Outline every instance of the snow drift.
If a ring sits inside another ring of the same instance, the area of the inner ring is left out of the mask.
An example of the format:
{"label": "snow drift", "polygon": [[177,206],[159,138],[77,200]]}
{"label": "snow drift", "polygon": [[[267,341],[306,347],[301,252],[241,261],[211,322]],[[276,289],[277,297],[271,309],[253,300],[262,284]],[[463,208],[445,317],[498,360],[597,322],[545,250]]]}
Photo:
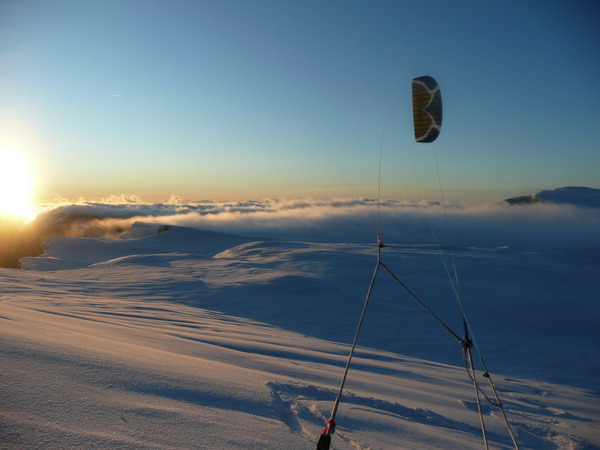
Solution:
{"label": "snow drift", "polygon": [[[170,218],[191,219],[188,214],[163,216],[165,226],[140,222],[120,239],[63,237],[48,240],[44,255],[22,259],[23,271],[0,269],[0,330],[3,388],[0,394],[0,439],[4,445],[18,447],[231,448],[313,448],[333,401],[375,259],[374,245],[333,240],[261,239],[174,225]],[[600,268],[589,254],[497,247],[455,246],[442,249],[445,257],[453,254],[461,277],[466,310],[480,346],[497,385],[522,448],[593,448],[599,445],[598,362],[595,355],[600,337],[597,325],[600,314],[594,291]],[[338,431],[333,438],[333,448],[481,448],[481,436],[472,387],[461,366],[462,350],[393,283],[383,280],[376,287],[338,415]],[[451,326],[460,329],[460,319],[441,260],[439,247],[430,243],[388,243],[382,258]],[[510,448],[510,442],[495,408],[485,407],[484,414],[493,448]],[[229,212],[260,221],[256,213]],[[262,234],[272,234],[278,227],[268,225]],[[261,231],[256,221],[246,231]],[[207,217],[226,218],[221,212]]]}

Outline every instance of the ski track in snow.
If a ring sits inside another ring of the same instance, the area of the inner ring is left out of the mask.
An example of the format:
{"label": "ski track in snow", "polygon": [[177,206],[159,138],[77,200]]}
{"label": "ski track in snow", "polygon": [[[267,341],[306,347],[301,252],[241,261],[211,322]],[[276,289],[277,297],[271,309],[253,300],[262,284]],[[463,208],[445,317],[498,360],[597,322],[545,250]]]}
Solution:
{"label": "ski track in snow", "polygon": [[[0,344],[2,380],[0,395],[0,446],[9,448],[106,447],[135,448],[314,448],[336,395],[354,328],[373,267],[373,248],[329,243],[266,242],[173,227],[169,232],[144,238],[113,241],[102,239],[58,239],[43,257],[24,259],[25,271],[0,269]],[[559,258],[550,259],[544,267],[561,273],[570,290],[553,290],[545,284],[554,274],[528,269],[525,284],[523,270],[543,256],[455,249],[465,286],[465,299],[478,298],[490,286],[489,270],[508,278],[507,284],[494,289],[490,302],[465,305],[488,363],[506,369],[493,377],[521,448],[558,448],[587,449],[600,447],[598,394],[588,388],[594,384],[597,363],[588,358],[561,364],[563,355],[574,357],[593,351],[595,335],[588,324],[598,318],[597,305],[577,329],[570,328],[566,344],[550,332],[562,311],[561,305],[550,315],[548,302],[561,300],[577,291],[581,304],[591,298],[589,282],[577,283],[574,273],[597,268],[573,268]],[[333,448],[483,448],[473,388],[461,365],[459,350],[433,323],[387,279],[376,288],[342,399],[332,442]],[[427,294],[436,310],[460,330],[453,298],[439,300],[447,285],[430,282],[428,267],[439,260],[435,248],[392,246],[383,255],[421,292]],[[498,410],[485,404],[483,410],[492,448],[513,448]],[[579,347],[572,353],[551,352],[574,343]],[[540,312],[539,288],[547,309]],[[521,341],[519,350],[506,353],[506,349]],[[496,336],[511,330],[501,344]],[[522,339],[535,332],[535,339]]]}

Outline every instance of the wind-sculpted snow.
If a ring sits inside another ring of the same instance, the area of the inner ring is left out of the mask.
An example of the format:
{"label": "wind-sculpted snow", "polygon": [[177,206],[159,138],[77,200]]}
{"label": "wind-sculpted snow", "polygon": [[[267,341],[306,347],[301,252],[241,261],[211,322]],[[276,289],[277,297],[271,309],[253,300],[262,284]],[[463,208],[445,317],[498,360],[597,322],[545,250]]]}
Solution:
{"label": "wind-sculpted snow", "polygon": [[[59,238],[50,240],[43,256],[23,259],[24,270],[0,270],[0,342],[3,384],[0,393],[0,441],[4,446],[31,448],[313,448],[333,403],[376,256],[373,244],[255,239],[188,228],[137,223],[124,239],[88,238]],[[594,448],[600,445],[597,381],[598,361],[590,356],[597,350],[599,309],[594,295],[599,266],[565,254],[533,253],[507,248],[464,248],[442,249],[447,259],[452,253],[458,267],[467,314],[522,448]],[[481,448],[482,442],[472,385],[462,366],[462,348],[390,279],[383,276],[376,285],[337,417],[338,429],[332,440],[335,448]],[[461,331],[460,315],[437,246],[391,244],[382,251],[382,259],[455,330]],[[497,410],[485,404],[483,410],[493,448],[512,447]]]}
{"label": "wind-sculpted snow", "polygon": [[[123,289],[139,298],[161,298],[250,318],[321,338],[350,342],[376,258],[371,245],[274,241],[249,241],[243,237],[172,227],[168,231],[143,238],[114,240],[105,239],[63,238],[48,241],[49,249],[40,257],[22,259],[22,268],[40,270],[87,268],[106,270],[125,278],[113,286],[105,279],[93,283],[95,291],[110,295]],[[458,306],[445,270],[453,256],[462,279],[463,300],[472,316],[475,333],[481,327],[488,331],[480,337],[485,348],[495,352],[494,362],[522,376],[534,375],[560,382],[591,386],[600,367],[597,361],[586,356],[590,349],[590,342],[600,338],[595,326],[599,313],[594,297],[594,289],[600,270],[597,265],[574,265],[572,258],[531,254],[508,249],[454,249],[442,258],[437,246],[388,246],[384,251],[386,263],[460,335],[462,329]],[[397,285],[383,274],[377,285],[362,338],[365,345],[458,365],[462,363],[461,348]],[[566,354],[575,357],[568,367],[560,367]],[[532,365],[527,359],[532,351],[540,353]],[[94,272],[85,271],[82,277],[95,277]],[[567,336],[557,330],[570,329]],[[296,320],[300,313],[304,320]]]}

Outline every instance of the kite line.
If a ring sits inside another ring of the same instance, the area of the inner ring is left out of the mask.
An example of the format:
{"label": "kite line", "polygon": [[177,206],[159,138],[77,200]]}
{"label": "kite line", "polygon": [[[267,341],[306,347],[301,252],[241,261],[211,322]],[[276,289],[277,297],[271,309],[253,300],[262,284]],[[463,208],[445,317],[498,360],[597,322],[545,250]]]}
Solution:
{"label": "kite line", "polygon": [[[516,450],[519,448],[494,383],[475,340],[470,325],[467,320],[460,291],[458,272],[453,254],[450,254],[453,275],[451,274],[432,226],[429,224],[458,303],[464,329],[463,338],[454,332],[431,308],[382,262],[381,249],[385,247],[381,239],[381,172],[384,135],[392,115],[391,113],[384,125],[380,144],[377,211],[377,260],[369,285],[339,388],[329,417],[317,443],[317,450],[329,450],[331,443],[331,437],[335,432],[336,424],[335,420],[361,329],[377,278],[381,269],[411,297],[459,343],[462,349],[465,368],[474,388],[484,446],[488,450],[489,444],[481,403],[482,397],[495,407],[501,410],[503,419]],[[422,143],[429,143],[436,140],[441,130],[442,118],[442,102],[440,89],[437,83],[432,77],[424,76],[412,80],[413,113],[415,140]],[[481,388],[477,379],[472,353],[474,344],[484,369],[483,377],[488,379],[495,400],[491,399]],[[436,153],[434,153],[448,242],[450,246],[449,222]]]}

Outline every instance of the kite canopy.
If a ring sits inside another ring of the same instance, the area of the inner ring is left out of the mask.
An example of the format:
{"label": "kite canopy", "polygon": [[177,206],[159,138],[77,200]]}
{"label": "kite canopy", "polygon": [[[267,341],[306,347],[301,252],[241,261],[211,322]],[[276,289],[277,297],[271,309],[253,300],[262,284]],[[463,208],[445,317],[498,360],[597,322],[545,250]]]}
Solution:
{"label": "kite canopy", "polygon": [[415,138],[417,142],[426,143],[433,142],[438,136],[441,130],[442,118],[442,102],[440,89],[435,79],[429,76],[422,76],[412,80],[413,113]]}

